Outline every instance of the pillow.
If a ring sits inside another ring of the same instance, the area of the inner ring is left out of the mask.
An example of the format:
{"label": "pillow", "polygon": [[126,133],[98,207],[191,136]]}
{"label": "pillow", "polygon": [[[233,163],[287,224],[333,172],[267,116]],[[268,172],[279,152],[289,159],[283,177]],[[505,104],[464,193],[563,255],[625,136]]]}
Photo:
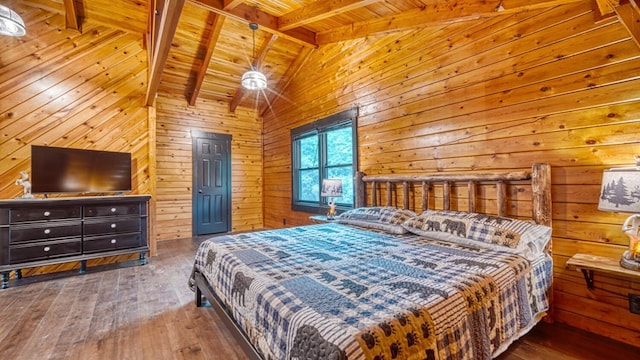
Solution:
{"label": "pillow", "polygon": [[354,225],[369,228],[381,230],[394,234],[403,234],[409,232],[401,225],[417,214],[410,210],[399,209],[394,207],[364,207],[350,210],[343,213],[336,217],[338,223]]}
{"label": "pillow", "polygon": [[526,221],[503,217],[455,211],[441,211],[427,210],[421,214],[407,220],[403,225],[406,230],[415,234],[468,245],[475,245],[486,248],[519,254],[530,260],[542,253],[551,237],[551,228]]}

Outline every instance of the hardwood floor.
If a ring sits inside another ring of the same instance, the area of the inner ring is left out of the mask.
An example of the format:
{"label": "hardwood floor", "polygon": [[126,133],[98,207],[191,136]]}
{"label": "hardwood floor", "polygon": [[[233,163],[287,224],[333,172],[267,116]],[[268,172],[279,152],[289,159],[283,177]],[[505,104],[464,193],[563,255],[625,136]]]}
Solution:
{"label": "hardwood floor", "polygon": [[[245,355],[211,308],[194,306],[194,295],[186,285],[197,246],[202,239],[194,238],[160,242],[157,255],[146,266],[115,266],[104,269],[89,268],[86,274],[77,276],[57,275],[34,281],[27,279],[25,284],[0,291],[0,358],[7,359],[154,359],[244,359]],[[540,359],[550,360],[583,359],[640,359],[640,349],[612,341],[561,325],[542,323],[500,355],[499,360]]]}

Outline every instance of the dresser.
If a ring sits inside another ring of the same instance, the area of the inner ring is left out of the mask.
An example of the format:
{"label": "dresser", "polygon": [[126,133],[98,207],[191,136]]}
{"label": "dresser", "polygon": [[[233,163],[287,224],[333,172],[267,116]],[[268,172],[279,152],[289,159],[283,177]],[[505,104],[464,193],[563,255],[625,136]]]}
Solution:
{"label": "dresser", "polygon": [[0,272],[2,276],[2,288],[8,288],[11,271],[15,271],[16,279],[22,278],[21,269],[67,262],[80,261],[80,273],[85,273],[87,260],[102,257],[138,253],[141,264],[145,264],[148,247],[148,209],[149,195],[129,195],[125,196],[101,196],[41,199],[17,199],[0,201]]}

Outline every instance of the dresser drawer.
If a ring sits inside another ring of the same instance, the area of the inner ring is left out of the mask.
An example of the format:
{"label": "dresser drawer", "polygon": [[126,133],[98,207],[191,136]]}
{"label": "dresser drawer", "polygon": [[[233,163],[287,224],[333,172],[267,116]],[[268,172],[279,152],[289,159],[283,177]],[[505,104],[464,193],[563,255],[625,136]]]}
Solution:
{"label": "dresser drawer", "polygon": [[13,264],[24,262],[42,260],[52,258],[76,255],[80,255],[82,251],[82,242],[80,237],[72,239],[67,239],[59,241],[50,241],[34,243],[27,243],[10,246],[10,263]]}
{"label": "dresser drawer", "polygon": [[88,205],[84,207],[84,216],[87,217],[112,216],[125,215],[140,215],[140,203],[129,203],[110,205]]}
{"label": "dresser drawer", "polygon": [[142,241],[140,233],[136,233],[132,234],[128,234],[92,237],[84,239],[83,248],[84,253],[91,253],[114,250],[137,247],[147,245]]}
{"label": "dresser drawer", "polygon": [[10,231],[10,238],[12,244],[26,241],[30,241],[42,239],[49,239],[73,236],[82,236],[82,226],[79,220],[75,222],[51,222],[32,224],[29,226],[22,225],[18,226],[13,226]]}
{"label": "dresser drawer", "polygon": [[105,221],[104,219],[100,219],[100,221],[85,221],[84,226],[84,235],[87,236],[91,235],[110,234],[133,232],[140,232],[140,218],[124,219],[115,219],[115,218],[110,221]]}
{"label": "dresser drawer", "polygon": [[10,223],[14,224],[17,223],[32,221],[61,220],[60,219],[81,219],[81,206],[60,206],[54,207],[27,208],[17,209],[10,209]]}
{"label": "dresser drawer", "polygon": [[0,265],[5,265],[9,264],[9,227],[0,226]]}

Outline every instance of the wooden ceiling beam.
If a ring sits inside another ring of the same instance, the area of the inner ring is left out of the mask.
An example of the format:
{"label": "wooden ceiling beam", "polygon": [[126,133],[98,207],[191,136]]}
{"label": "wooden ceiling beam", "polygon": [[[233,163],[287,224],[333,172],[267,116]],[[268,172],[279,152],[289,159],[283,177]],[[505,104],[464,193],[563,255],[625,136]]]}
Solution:
{"label": "wooden ceiling beam", "polygon": [[229,104],[229,112],[234,113],[240,103],[244,98],[247,94],[247,91],[241,86],[240,85],[238,89],[231,100]]}
{"label": "wooden ceiling beam", "polygon": [[281,38],[289,40],[304,46],[310,46],[317,47],[315,36],[314,32],[302,28],[298,28],[286,31],[281,31],[278,27],[279,21],[278,17],[272,15],[262,11],[256,7],[252,7],[243,3],[239,4],[228,10],[225,10],[225,2],[221,0],[188,0],[193,4],[197,6],[247,24],[254,23],[258,24],[262,30],[274,34]]}
{"label": "wooden ceiling beam", "polygon": [[637,0],[630,0],[619,6],[614,7],[615,11],[623,25],[626,27],[634,41],[635,41],[636,45],[640,47],[640,7],[638,4]]}
{"label": "wooden ceiling beam", "polygon": [[256,55],[256,59],[253,60],[253,65],[256,69],[260,68],[267,54],[272,48],[278,38],[278,36],[274,34],[267,34],[266,39]]}
{"label": "wooden ceiling beam", "polygon": [[209,13],[213,17],[212,21],[208,21],[206,26],[209,36],[205,43],[206,52],[199,69],[196,74],[196,78],[192,89],[188,99],[190,105],[194,106],[199,95],[201,87],[207,72],[215,46],[219,38],[225,21],[225,17],[215,13]]}
{"label": "wooden ceiling beam", "polygon": [[299,27],[356,9],[378,2],[383,0],[320,0],[288,13],[279,18],[279,30],[284,31]]}
{"label": "wooden ceiling beam", "polygon": [[164,4],[158,24],[157,37],[154,42],[154,47],[148,50],[152,52],[151,59],[149,66],[149,72],[146,99],[146,105],[150,106],[153,105],[166,63],[173,38],[175,34],[179,19],[181,15],[185,0],[163,0]]}
{"label": "wooden ceiling beam", "polygon": [[260,116],[262,116],[283,96],[281,96],[289,86],[306,62],[315,49],[310,47],[303,47],[301,51],[278,82],[276,86],[274,86],[269,95],[266,95],[266,101],[260,112]]}
{"label": "wooden ceiling beam", "polygon": [[482,1],[464,0],[457,1],[451,0],[447,1],[438,1],[431,5],[413,9],[400,14],[386,16],[366,21],[358,22],[315,34],[318,45],[365,37],[373,34],[386,33],[431,26],[448,24],[482,18],[492,17],[579,2],[584,0],[553,0],[533,2],[514,2],[512,6],[504,1],[486,2]]}
{"label": "wooden ceiling beam", "polygon": [[[147,23],[147,27],[146,42],[148,57],[148,63],[151,64],[151,51],[148,50],[155,48],[155,41],[157,38],[158,25],[159,19],[157,7],[159,5],[156,0],[149,0],[148,16]],[[161,5],[163,0],[159,0]]]}
{"label": "wooden ceiling beam", "polygon": [[[267,54],[270,51],[278,37],[273,34],[269,34],[257,54],[253,62],[252,67],[255,69],[259,69]],[[230,112],[236,112],[234,111],[248,93],[239,83],[238,89],[232,99],[229,106]]]}
{"label": "wooden ceiling beam", "polygon": [[620,5],[620,0],[591,0],[593,12],[594,12],[594,21],[598,22],[613,16],[616,16],[616,11],[615,13],[614,7]]}
{"label": "wooden ceiling beam", "polygon": [[67,30],[68,29],[72,29],[81,32],[82,19],[84,18],[83,10],[81,4],[76,3],[75,0],[64,0],[65,20]]}
{"label": "wooden ceiling beam", "polygon": [[244,2],[244,0],[224,0],[223,3],[223,8],[225,11],[229,11],[235,8]]}

